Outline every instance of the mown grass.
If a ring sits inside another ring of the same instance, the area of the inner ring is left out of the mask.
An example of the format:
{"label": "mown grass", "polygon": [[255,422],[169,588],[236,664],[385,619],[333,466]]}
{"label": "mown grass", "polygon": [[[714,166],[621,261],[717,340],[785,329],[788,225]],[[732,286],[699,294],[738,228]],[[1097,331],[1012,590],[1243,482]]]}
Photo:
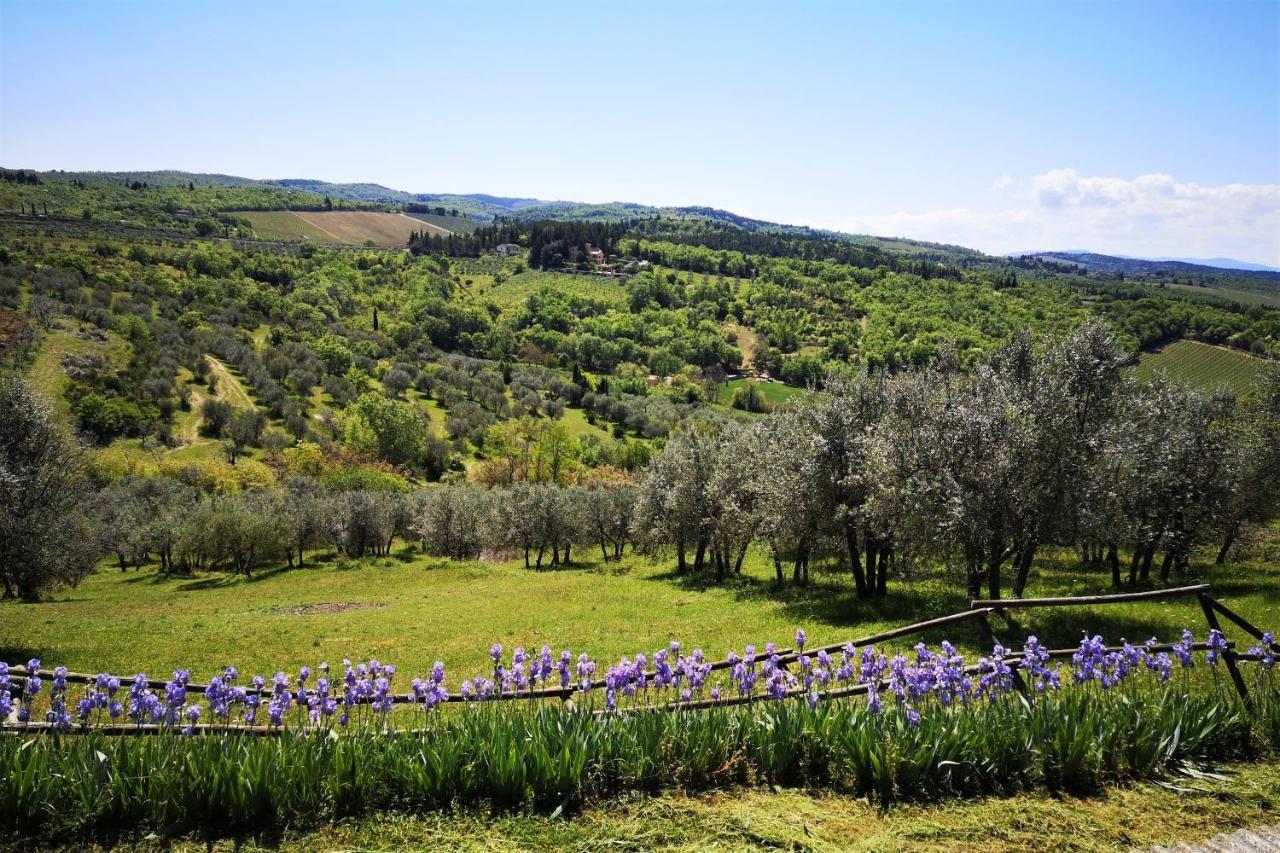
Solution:
{"label": "mown grass", "polygon": [[1246,396],[1253,388],[1258,376],[1265,366],[1265,362],[1256,357],[1237,351],[1189,340],[1178,340],[1155,352],[1141,354],[1135,373],[1140,379],[1152,377],[1158,370],[1167,373],[1171,378],[1183,380],[1205,390],[1212,391],[1224,386],[1228,388],[1237,396]]}
{"label": "mown grass", "polygon": [[780,406],[801,395],[807,393],[807,389],[784,384],[780,382],[762,382],[741,378],[725,382],[717,388],[717,402],[726,405],[730,405],[737,390],[749,384],[754,384],[766,402],[774,406]]}
{"label": "mown grass", "polygon": [[[806,629],[811,646],[842,641],[965,608],[962,583],[943,572],[921,573],[908,586],[897,582],[884,600],[856,600],[847,573],[817,569],[809,587],[776,586],[764,554],[751,554],[740,578],[719,586],[707,575],[683,578],[674,574],[671,557],[626,556],[621,563],[600,563],[599,549],[577,548],[573,567],[541,571],[525,570],[520,561],[457,563],[398,548],[394,557],[347,562],[324,553],[310,555],[305,569],[272,567],[247,578],[218,573],[189,577],[165,577],[149,569],[123,573],[105,566],[78,587],[57,592],[44,603],[0,602],[0,660],[23,661],[32,656],[77,670],[164,674],[181,665],[200,678],[233,663],[245,674],[370,657],[397,664],[406,677],[427,672],[435,660],[444,661],[454,679],[484,673],[489,645],[568,648],[608,663],[639,651],[649,653],[675,639],[717,658],[748,643],[789,642],[797,626]],[[995,623],[1011,642],[1033,632],[1052,647],[1074,646],[1084,630],[1115,640],[1175,639],[1184,626],[1204,635],[1204,617],[1193,601],[1171,601],[1014,613],[1018,621]],[[1209,580],[1220,598],[1263,629],[1280,629],[1280,564],[1273,545],[1256,545],[1251,558],[1219,566],[1196,561],[1190,580]],[[1065,551],[1040,560],[1031,580],[1028,595],[1085,594],[1110,591],[1106,569],[1082,567]],[[921,637],[931,643],[947,638],[973,652],[986,646],[975,627],[960,625]],[[298,613],[302,606],[355,603],[372,606],[337,612]]]}
{"label": "mown grass", "polygon": [[231,214],[249,221],[258,237],[268,240],[291,241],[305,239],[318,242],[339,242],[335,237],[310,223],[291,211],[230,211]]}

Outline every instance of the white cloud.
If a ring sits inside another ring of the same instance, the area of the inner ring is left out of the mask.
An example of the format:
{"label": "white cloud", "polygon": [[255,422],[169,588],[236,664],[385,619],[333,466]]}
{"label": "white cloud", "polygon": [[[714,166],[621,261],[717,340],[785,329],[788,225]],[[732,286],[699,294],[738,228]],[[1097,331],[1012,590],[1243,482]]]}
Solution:
{"label": "white cloud", "polygon": [[1168,174],[1149,174],[1130,179],[1079,175],[1075,170],[1062,168],[1035,175],[1026,184],[1006,174],[991,186],[1003,201],[1001,209],[985,210],[965,208],[855,216],[832,226],[843,230],[961,244],[996,253],[1021,250],[1080,249],[1137,255],[1203,257],[1224,256],[1280,266],[1280,184],[1234,184],[1211,186],[1179,182]]}
{"label": "white cloud", "polygon": [[991,188],[992,192],[1003,192],[1015,185],[1015,179],[1010,175],[1004,174],[994,182]]}

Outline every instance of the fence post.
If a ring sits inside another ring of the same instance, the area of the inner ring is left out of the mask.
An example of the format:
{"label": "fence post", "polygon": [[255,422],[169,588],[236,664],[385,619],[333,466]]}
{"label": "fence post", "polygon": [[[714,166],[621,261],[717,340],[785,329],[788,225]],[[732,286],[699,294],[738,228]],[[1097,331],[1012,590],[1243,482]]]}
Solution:
{"label": "fence post", "polygon": [[[1237,691],[1246,706],[1251,706],[1251,701],[1247,688],[1237,665],[1234,649],[1227,648],[1222,653],[1223,659]],[[1213,600],[1206,593],[1201,593],[1197,597],[1204,613],[1210,629],[1217,630],[1221,633],[1221,627],[1214,609],[1211,603]]]}
{"label": "fence post", "polygon": [[[1212,608],[1261,642],[1263,638],[1263,632],[1220,602],[1206,594],[1205,597]],[[1274,642],[1270,644],[1275,651],[1280,651],[1280,643]]]}
{"label": "fence post", "polygon": [[[1009,650],[995,632],[986,615],[978,617],[979,625],[993,646],[998,644],[1008,652]],[[1010,669],[1015,686],[1021,694],[1026,695],[1028,691],[1027,686],[1016,664],[1009,668]]]}

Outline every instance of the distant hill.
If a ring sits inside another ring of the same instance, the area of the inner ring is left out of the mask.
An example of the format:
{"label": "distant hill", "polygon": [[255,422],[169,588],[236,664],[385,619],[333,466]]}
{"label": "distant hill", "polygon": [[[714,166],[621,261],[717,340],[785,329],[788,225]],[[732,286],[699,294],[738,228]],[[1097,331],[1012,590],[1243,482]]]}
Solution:
{"label": "distant hill", "polygon": [[1088,272],[1148,276],[1180,274],[1192,274],[1201,276],[1230,275],[1236,279],[1250,279],[1264,285],[1273,285],[1280,289],[1280,271],[1260,265],[1251,265],[1235,262],[1239,266],[1228,266],[1174,259],[1152,259],[1118,255],[1107,255],[1079,250],[1041,251],[1010,253],[1009,257],[1022,258],[1034,258],[1075,265]]}

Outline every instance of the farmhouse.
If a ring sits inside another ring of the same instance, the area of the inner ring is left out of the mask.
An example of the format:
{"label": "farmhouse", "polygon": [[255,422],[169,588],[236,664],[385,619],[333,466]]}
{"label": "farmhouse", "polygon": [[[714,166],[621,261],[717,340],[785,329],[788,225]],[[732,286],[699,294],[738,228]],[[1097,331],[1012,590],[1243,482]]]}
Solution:
{"label": "farmhouse", "polygon": [[586,252],[592,262],[598,265],[603,265],[605,262],[605,255],[602,249],[589,243],[586,246]]}
{"label": "farmhouse", "polygon": [[518,255],[521,250],[518,244],[511,243],[503,243],[495,247],[495,253],[501,256],[511,256]]}

